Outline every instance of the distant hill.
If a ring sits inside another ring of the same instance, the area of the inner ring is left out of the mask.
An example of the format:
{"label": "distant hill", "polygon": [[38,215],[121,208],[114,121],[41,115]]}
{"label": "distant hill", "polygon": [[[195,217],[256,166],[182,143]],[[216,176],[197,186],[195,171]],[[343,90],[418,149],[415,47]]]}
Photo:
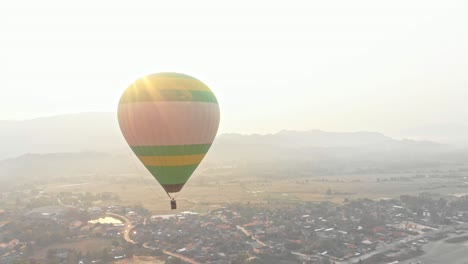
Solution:
{"label": "distant hill", "polygon": [[[452,149],[448,146],[429,141],[397,140],[376,132],[333,133],[318,130],[302,131],[289,131],[285,130],[274,134],[262,135],[223,134],[218,136],[211,150],[208,154],[199,172],[206,168],[217,168],[231,166],[243,168],[247,171],[277,173],[301,171],[309,172],[314,175],[339,173],[376,172],[435,167],[444,165],[465,163],[468,156],[468,150]],[[111,113],[87,113],[44,118],[18,122],[0,122],[0,161],[0,181],[14,178],[47,177],[64,175],[91,174],[133,173],[141,169],[121,136],[115,115]]]}
{"label": "distant hill", "polygon": [[0,161],[0,182],[3,180],[15,180],[28,178],[32,180],[36,178],[47,178],[60,177],[96,174],[128,173],[135,171],[135,161],[126,155],[112,155],[104,153],[92,152],[83,152],[79,153],[64,153],[42,154],[28,154],[22,155],[16,158],[7,159]]}
{"label": "distant hill", "polygon": [[310,164],[315,168],[323,166],[328,170],[334,170],[338,167],[346,168],[369,167],[378,167],[385,169],[390,167],[395,168],[399,166],[404,167],[436,165],[441,163],[454,161],[459,154],[451,154],[450,158],[446,159],[448,153],[453,153],[453,149],[448,146],[428,141],[396,140],[379,133],[369,132],[341,133],[327,132],[318,130],[302,131],[282,131],[276,134],[264,135],[223,134],[218,137],[210,152],[208,161],[213,162],[250,163],[276,163],[280,167],[286,164]]}
{"label": "distant hill", "polygon": [[[0,121],[0,159],[10,158],[29,153],[83,152],[88,151],[104,152],[108,153],[128,151],[128,148],[120,132],[115,113],[81,113],[50,117],[46,117],[23,121]],[[224,134],[219,136],[215,144],[217,147],[232,146],[230,147],[264,146],[268,148],[302,149],[311,148],[347,148],[372,149],[390,151],[395,150],[432,151],[442,148],[440,144],[426,141],[396,140],[378,133],[371,132],[338,133],[313,130],[300,132],[286,130],[275,134],[259,135]]]}
{"label": "distant hill", "polygon": [[384,149],[394,149],[409,148],[425,150],[430,149],[438,149],[444,146],[435,142],[425,141],[403,140],[395,140],[380,133],[372,132],[351,132],[347,133],[327,132],[319,130],[299,131],[292,131],[284,130],[278,133],[266,135],[252,135],[230,134],[223,134],[216,140],[221,144],[237,144],[246,145],[259,144],[274,145],[289,148],[361,148]]}
{"label": "distant hill", "polygon": [[125,145],[119,130],[115,113],[82,113],[40,118],[30,120],[20,121],[0,121],[0,159],[10,158],[29,153],[79,152],[84,151],[102,151],[109,152],[122,150]]}
{"label": "distant hill", "polygon": [[446,124],[433,124],[422,126],[415,127],[400,132],[402,135],[413,138],[418,139],[422,139],[435,141],[455,145],[468,147],[468,125],[452,123],[448,123]]}

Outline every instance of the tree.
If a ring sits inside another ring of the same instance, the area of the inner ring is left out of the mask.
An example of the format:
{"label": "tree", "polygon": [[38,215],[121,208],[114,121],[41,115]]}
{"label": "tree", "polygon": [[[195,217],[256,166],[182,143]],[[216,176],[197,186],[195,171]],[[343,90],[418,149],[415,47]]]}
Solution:
{"label": "tree", "polygon": [[162,250],[160,249],[155,249],[152,253],[153,256],[162,256],[164,254]]}
{"label": "tree", "polygon": [[447,205],[447,200],[446,200],[442,198],[440,198],[438,202],[439,208],[445,208]]}
{"label": "tree", "polygon": [[21,260],[16,260],[11,264],[29,264],[29,261],[28,261],[24,259],[19,259]]}
{"label": "tree", "polygon": [[116,239],[115,238],[112,242],[112,246],[116,247],[120,245],[120,242]]}
{"label": "tree", "polygon": [[232,264],[241,264],[246,263],[246,261],[248,257],[249,256],[245,253],[240,253],[242,254],[238,254],[235,260],[232,261]]}
{"label": "tree", "polygon": [[171,257],[173,258],[169,258],[164,262],[167,264],[183,264],[184,262],[177,258]]}
{"label": "tree", "polygon": [[103,249],[101,253],[101,258],[102,260],[107,261],[111,260],[111,257],[108,252],[107,249]]}
{"label": "tree", "polygon": [[25,252],[26,256],[30,256],[34,253],[34,249],[32,244],[29,241],[26,245]]}
{"label": "tree", "polygon": [[419,208],[417,210],[417,215],[420,219],[421,218],[424,216],[424,212],[423,209]]}
{"label": "tree", "polygon": [[54,250],[50,249],[48,249],[47,252],[47,259],[50,259],[48,260],[52,259],[55,253]]}

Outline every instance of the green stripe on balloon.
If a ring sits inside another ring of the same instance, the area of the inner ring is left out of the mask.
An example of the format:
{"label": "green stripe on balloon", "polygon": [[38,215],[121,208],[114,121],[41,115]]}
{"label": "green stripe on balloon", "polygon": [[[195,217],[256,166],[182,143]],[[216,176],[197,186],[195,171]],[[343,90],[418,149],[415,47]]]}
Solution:
{"label": "green stripe on balloon", "polygon": [[216,97],[212,92],[208,91],[189,90],[181,89],[160,89],[157,94],[148,93],[147,91],[141,90],[137,93],[130,93],[122,97],[120,103],[148,102],[149,101],[192,101],[197,102],[218,103]]}
{"label": "green stripe on balloon", "polygon": [[187,181],[195,170],[197,168],[198,164],[193,165],[179,166],[148,166],[146,167],[154,177],[160,184],[181,184],[187,182]]}
{"label": "green stripe on balloon", "polygon": [[[160,90],[162,95],[166,101],[195,101],[199,102],[218,103],[216,98],[212,92],[208,91],[185,90],[179,90],[173,89],[175,90]],[[191,93],[188,96],[187,93]]]}
{"label": "green stripe on balloon", "polygon": [[131,148],[137,156],[167,156],[188,155],[203,154],[207,153],[211,146],[211,144],[197,144],[193,145],[188,145],[156,146],[131,146]]}

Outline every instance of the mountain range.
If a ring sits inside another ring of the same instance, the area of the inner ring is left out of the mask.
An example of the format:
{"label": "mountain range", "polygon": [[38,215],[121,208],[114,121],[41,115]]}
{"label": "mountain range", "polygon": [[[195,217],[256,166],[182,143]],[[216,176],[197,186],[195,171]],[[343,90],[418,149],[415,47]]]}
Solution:
{"label": "mountain range", "polygon": [[[49,153],[93,151],[111,153],[128,151],[128,148],[120,132],[115,113],[82,113],[40,118],[23,121],[0,121],[0,159],[10,158],[29,153]],[[318,148],[355,148],[363,150],[400,151],[431,151],[445,149],[444,145],[429,141],[397,140],[375,132],[363,132],[343,133],[327,132],[319,130],[301,131],[292,131],[284,130],[274,134],[260,135],[225,134],[219,135],[214,144],[216,148],[227,146],[247,148],[253,146],[263,146],[267,148],[297,149]]]}
{"label": "mountain range", "polygon": [[[277,133],[262,135],[222,134],[218,136],[201,167],[213,167],[234,166],[248,168],[254,168],[258,171],[280,171],[286,169],[308,171],[315,173],[349,173],[367,171],[387,171],[435,167],[450,164],[464,164],[468,158],[468,150],[453,148],[447,145],[429,141],[403,140],[394,139],[376,132],[337,133],[318,130],[300,131],[283,130]],[[111,113],[85,113],[42,118],[18,122],[8,121],[0,122],[0,164],[0,178],[21,177],[32,174],[37,176],[77,174],[82,173],[131,173],[141,168],[128,147],[119,130],[115,114]]]}

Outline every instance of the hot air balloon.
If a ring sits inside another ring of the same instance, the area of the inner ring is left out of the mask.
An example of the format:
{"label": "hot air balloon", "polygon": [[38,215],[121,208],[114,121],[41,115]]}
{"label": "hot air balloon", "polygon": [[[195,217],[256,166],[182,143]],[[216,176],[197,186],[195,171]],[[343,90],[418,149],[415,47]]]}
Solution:
{"label": "hot air balloon", "polygon": [[178,73],[156,73],[144,77],[137,80],[126,89],[121,97],[118,107],[118,121],[123,135],[133,152],[163,188],[171,199],[171,208],[176,209],[176,203],[171,194],[179,192],[198,166],[208,151],[215,138],[218,129],[220,117],[219,107],[216,97],[206,85],[197,79],[187,75]]}

